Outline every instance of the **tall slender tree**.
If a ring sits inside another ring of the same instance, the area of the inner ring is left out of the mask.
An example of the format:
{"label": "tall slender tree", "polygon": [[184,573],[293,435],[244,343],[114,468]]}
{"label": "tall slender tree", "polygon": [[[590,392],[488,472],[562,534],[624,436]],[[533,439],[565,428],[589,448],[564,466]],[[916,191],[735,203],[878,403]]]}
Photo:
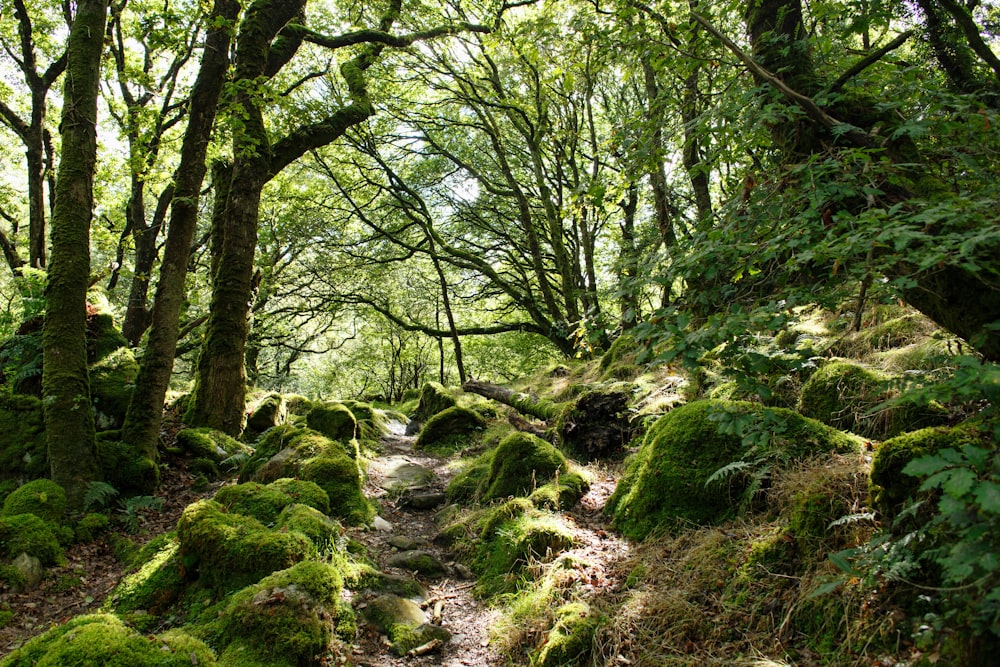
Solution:
{"label": "tall slender tree", "polygon": [[69,35],[62,121],[62,144],[56,185],[51,234],[52,248],[46,293],[46,314],[43,329],[43,394],[47,447],[53,480],[64,487],[71,507],[81,509],[86,484],[102,477],[95,450],[95,428],[89,389],[86,334],[87,302],[86,293],[90,278],[90,225],[93,208],[93,187],[96,159],[96,121],[101,59],[107,14],[107,0],[79,0]]}

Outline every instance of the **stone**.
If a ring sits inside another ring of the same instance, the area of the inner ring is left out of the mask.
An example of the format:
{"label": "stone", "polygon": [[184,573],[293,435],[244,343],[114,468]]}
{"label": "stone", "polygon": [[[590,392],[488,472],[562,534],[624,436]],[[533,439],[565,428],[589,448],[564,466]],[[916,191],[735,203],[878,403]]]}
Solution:
{"label": "stone", "polygon": [[427,545],[427,540],[423,538],[410,538],[398,535],[389,539],[388,542],[391,546],[401,551],[411,551]]}
{"label": "stone", "polygon": [[442,505],[446,502],[446,494],[439,492],[432,492],[428,493],[418,493],[408,497],[404,501],[404,505],[419,510],[428,510],[433,509]]}
{"label": "stone", "polygon": [[376,516],[373,520],[372,527],[376,530],[383,532],[391,532],[393,529],[392,524],[380,516]]}
{"label": "stone", "polygon": [[364,615],[367,621],[390,640],[390,651],[398,656],[403,656],[410,650],[436,640],[447,642],[451,637],[451,633],[441,627],[427,623],[427,616],[415,602],[392,595],[382,595],[370,602],[364,609]]}
{"label": "stone", "polygon": [[386,457],[387,464],[382,487],[387,490],[405,490],[422,488],[435,478],[435,473],[427,467],[412,462],[401,456]]}
{"label": "stone", "polygon": [[429,552],[421,550],[412,550],[399,553],[390,557],[387,562],[388,566],[416,572],[428,576],[442,576],[447,574],[447,568],[435,555]]}
{"label": "stone", "polygon": [[22,584],[15,586],[13,591],[15,594],[34,589],[40,583],[44,576],[45,571],[40,559],[27,553],[23,552],[13,560],[12,565],[18,572],[21,576]]}

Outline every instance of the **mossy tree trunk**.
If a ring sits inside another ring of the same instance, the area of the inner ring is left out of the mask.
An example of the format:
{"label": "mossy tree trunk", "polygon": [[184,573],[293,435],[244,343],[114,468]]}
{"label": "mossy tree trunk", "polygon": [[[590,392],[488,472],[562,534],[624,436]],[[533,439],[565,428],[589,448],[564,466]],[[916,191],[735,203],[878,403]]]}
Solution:
{"label": "mossy tree trunk", "polygon": [[71,506],[80,510],[87,483],[102,478],[95,449],[95,428],[88,381],[86,330],[86,293],[90,278],[89,233],[93,204],[93,183],[96,160],[96,121],[100,66],[107,15],[107,0],[80,0],[69,34],[62,128],[62,147],[56,185],[51,234],[52,249],[46,294],[46,315],[43,327],[43,394],[47,446],[53,480],[65,488]]}
{"label": "mossy tree trunk", "polygon": [[173,367],[179,332],[179,315],[185,296],[184,285],[191,245],[197,223],[199,195],[206,170],[206,155],[222,89],[228,69],[232,26],[238,15],[241,4],[236,0],[216,0],[209,20],[211,27],[207,35],[199,73],[192,90],[188,113],[189,118],[182,146],[179,165],[175,177],[169,224],[150,321],[150,333],[123,428],[122,439],[155,460],[164,401]]}

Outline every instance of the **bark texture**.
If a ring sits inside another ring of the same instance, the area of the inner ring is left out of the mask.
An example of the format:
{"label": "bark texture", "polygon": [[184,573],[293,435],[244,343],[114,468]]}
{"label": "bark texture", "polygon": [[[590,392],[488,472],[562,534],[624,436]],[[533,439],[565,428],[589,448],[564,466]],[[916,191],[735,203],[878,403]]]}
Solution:
{"label": "bark texture", "polygon": [[93,206],[93,182],[96,159],[96,122],[100,64],[107,13],[107,2],[103,0],[80,0],[70,32],[62,125],[62,149],[56,185],[51,235],[52,250],[46,294],[46,316],[43,328],[43,389],[47,446],[53,480],[65,488],[70,507],[80,509],[88,482],[102,478],[95,450],[95,428],[90,396],[87,366],[86,319],[86,294],[90,273],[89,232]]}

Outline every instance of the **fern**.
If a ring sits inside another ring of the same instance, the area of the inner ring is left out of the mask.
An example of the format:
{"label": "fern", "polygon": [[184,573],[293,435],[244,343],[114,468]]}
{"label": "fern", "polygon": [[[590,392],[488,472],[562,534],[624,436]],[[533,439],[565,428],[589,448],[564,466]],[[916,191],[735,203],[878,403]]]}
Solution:
{"label": "fern", "polygon": [[92,481],[88,485],[85,491],[83,502],[84,502],[84,511],[108,509],[112,502],[118,499],[120,494],[112,485],[99,481]]}
{"label": "fern", "polygon": [[120,510],[119,517],[126,530],[130,533],[138,532],[140,525],[142,514],[148,511],[153,511],[158,512],[162,509],[163,499],[148,495],[144,496],[135,496],[125,499],[119,501]]}
{"label": "fern", "polygon": [[243,467],[250,458],[248,453],[244,452],[238,452],[222,460],[219,465],[228,471],[231,472],[238,470]]}

